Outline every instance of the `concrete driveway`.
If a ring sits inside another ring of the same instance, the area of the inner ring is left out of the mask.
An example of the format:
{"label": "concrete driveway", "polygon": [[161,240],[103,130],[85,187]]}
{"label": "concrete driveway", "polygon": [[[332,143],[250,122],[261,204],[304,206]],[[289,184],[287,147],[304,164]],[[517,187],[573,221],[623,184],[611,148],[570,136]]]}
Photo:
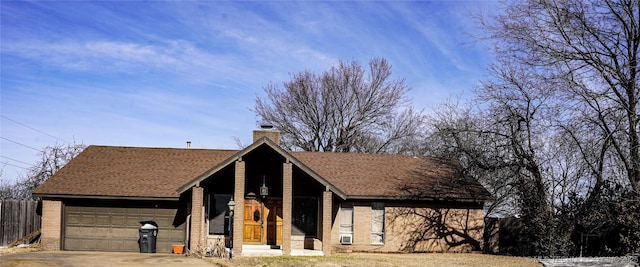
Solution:
{"label": "concrete driveway", "polygon": [[44,266],[60,266],[71,267],[90,266],[94,267],[103,266],[151,266],[155,267],[174,266],[183,266],[210,267],[215,265],[206,261],[192,257],[185,257],[184,255],[166,254],[133,253],[125,252],[81,252],[60,251],[56,252],[31,252],[0,255],[0,267],[27,266],[33,266],[37,267]]}
{"label": "concrete driveway", "polygon": [[540,259],[538,261],[546,267],[590,267],[594,266],[601,267],[635,267],[639,266],[640,262],[639,258],[635,256],[621,257],[595,257],[573,258]]}

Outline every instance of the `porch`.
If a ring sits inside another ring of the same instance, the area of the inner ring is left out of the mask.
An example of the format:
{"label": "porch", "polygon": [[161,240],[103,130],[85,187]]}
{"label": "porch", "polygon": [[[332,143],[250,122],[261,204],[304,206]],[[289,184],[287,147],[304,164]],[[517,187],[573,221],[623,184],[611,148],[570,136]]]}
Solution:
{"label": "porch", "polygon": [[[277,246],[265,245],[242,245],[242,252],[241,256],[284,256],[281,248]],[[324,256],[323,250],[301,249],[292,249],[290,255],[291,256]]]}
{"label": "porch", "polygon": [[[317,256],[330,254],[331,240],[331,228],[333,220],[333,192],[326,182],[320,181],[312,174],[307,173],[302,165],[267,138],[261,138],[250,146],[196,179],[182,192],[190,201],[191,224],[188,244],[191,249],[203,249],[215,239],[225,238],[226,247],[233,247],[233,255],[310,255]],[[227,204],[232,198],[235,203],[234,215],[230,216]]]}

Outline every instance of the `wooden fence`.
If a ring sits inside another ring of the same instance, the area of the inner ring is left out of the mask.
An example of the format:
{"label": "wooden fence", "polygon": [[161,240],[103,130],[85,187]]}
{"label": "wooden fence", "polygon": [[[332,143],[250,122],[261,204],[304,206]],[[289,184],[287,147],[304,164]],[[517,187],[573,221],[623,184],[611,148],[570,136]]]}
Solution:
{"label": "wooden fence", "polygon": [[[6,246],[16,241],[41,228],[41,204],[39,201],[27,200],[0,200],[0,246]],[[30,242],[27,239],[25,243]]]}

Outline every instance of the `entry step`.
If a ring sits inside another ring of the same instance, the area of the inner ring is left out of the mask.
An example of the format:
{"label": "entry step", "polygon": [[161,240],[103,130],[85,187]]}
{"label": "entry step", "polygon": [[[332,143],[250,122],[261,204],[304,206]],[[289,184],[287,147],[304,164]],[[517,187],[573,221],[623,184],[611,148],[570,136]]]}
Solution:
{"label": "entry step", "polygon": [[243,245],[242,248],[244,252],[245,249],[256,250],[280,250],[282,246],[278,245]]}
{"label": "entry step", "polygon": [[265,245],[242,245],[242,256],[283,256],[282,251],[279,246]]}

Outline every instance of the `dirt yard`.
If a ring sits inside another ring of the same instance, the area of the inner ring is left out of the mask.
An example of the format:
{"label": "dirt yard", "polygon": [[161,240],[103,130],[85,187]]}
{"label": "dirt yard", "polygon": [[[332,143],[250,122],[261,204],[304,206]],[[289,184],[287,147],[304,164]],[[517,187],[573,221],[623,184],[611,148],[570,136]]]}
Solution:
{"label": "dirt yard", "polygon": [[[411,267],[446,266],[477,266],[516,267],[520,266],[525,267],[538,267],[543,266],[534,259],[519,257],[500,256],[480,254],[444,253],[410,254],[387,254],[349,253],[347,254],[336,254],[326,257],[237,257],[232,260],[215,258],[205,258],[205,260],[220,266],[235,267],[250,267],[259,266],[263,267],[278,266],[288,267],[299,266],[334,267],[340,267],[344,266],[353,267],[375,267],[382,266],[386,267],[403,266]],[[39,250],[39,247],[26,248],[0,249],[0,255],[4,255],[18,253],[33,253]],[[0,266],[4,266],[2,263],[0,260]]]}
{"label": "dirt yard", "polygon": [[258,266],[266,267],[273,266],[283,266],[287,267],[300,266],[335,267],[350,266],[348,267],[401,266],[414,267],[433,266],[494,266],[515,267],[519,266],[526,267],[538,267],[542,265],[533,259],[518,257],[499,256],[479,254],[459,254],[445,253],[441,254],[437,253],[423,254],[378,254],[356,253],[351,253],[347,254],[337,254],[327,257],[238,257],[230,261],[225,259],[213,258],[207,258],[207,260],[218,265],[231,267]]}
{"label": "dirt yard", "polygon": [[12,253],[8,253],[0,255],[0,267],[19,267],[23,266],[36,267],[56,267],[60,266],[71,267],[110,267],[115,266],[138,267],[211,267],[216,266],[209,262],[193,257],[186,257],[183,255],[178,255],[166,253],[146,253],[124,252],[100,252],[58,251],[45,251],[29,252],[16,250]]}

